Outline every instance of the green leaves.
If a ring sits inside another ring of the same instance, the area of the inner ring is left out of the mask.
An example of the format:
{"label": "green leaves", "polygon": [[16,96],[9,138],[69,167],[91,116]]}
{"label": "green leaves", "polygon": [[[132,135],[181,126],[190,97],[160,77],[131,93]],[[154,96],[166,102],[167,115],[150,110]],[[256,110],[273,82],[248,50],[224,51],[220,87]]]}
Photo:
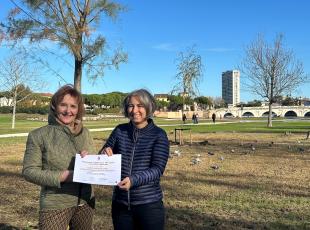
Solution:
{"label": "green leaves", "polygon": [[102,17],[105,16],[114,20],[126,8],[121,5],[112,1],[102,0],[29,0],[17,1],[11,0],[15,6],[8,14],[7,21],[0,23],[0,41],[4,39],[15,42],[28,40],[31,43],[40,42],[44,40],[55,42],[61,47],[65,47],[69,54],[73,56],[75,65],[74,70],[74,86],[80,90],[83,68],[86,63],[88,77],[93,80],[100,76],[104,76],[104,69],[112,67],[118,68],[120,64],[127,61],[127,54],[118,48],[110,52],[106,51],[108,44],[106,39],[102,34],[98,35],[95,31],[99,28]]}

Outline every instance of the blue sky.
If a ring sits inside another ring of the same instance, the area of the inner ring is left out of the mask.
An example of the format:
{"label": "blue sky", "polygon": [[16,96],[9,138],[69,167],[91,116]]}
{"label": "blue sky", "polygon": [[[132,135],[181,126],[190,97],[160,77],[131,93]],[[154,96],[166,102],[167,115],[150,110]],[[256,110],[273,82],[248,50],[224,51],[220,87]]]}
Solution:
{"label": "blue sky", "polygon": [[[189,1],[181,0],[159,0],[155,1],[145,0],[119,0],[128,7],[128,11],[121,14],[118,21],[114,23],[104,21],[98,31],[106,36],[112,47],[121,43],[123,48],[128,53],[129,57],[128,63],[122,64],[119,71],[113,70],[107,70],[103,79],[96,81],[94,85],[88,81],[86,75],[83,76],[82,89],[83,93],[105,93],[113,91],[127,92],[139,88],[147,88],[153,93],[169,93],[175,83],[174,77],[177,71],[175,61],[179,52],[195,44],[197,53],[201,55],[204,66],[204,76],[199,88],[201,96],[221,97],[221,72],[237,68],[244,56],[244,48],[256,38],[258,34],[262,34],[270,43],[278,33],[283,33],[285,37],[285,44],[288,49],[292,49],[298,59],[303,62],[305,72],[310,74],[310,1],[306,0],[196,0]],[[73,83],[73,68],[51,59],[51,63],[59,70],[68,83]],[[309,84],[305,84],[291,94],[294,96],[301,96],[310,97]],[[247,101],[261,98],[248,92],[241,84],[241,101]],[[53,76],[47,76],[49,80],[49,86],[46,91],[53,92],[57,89],[60,80]],[[8,0],[2,0],[0,4],[0,18],[4,18],[8,7]],[[7,50],[0,48],[0,57],[6,54]]]}

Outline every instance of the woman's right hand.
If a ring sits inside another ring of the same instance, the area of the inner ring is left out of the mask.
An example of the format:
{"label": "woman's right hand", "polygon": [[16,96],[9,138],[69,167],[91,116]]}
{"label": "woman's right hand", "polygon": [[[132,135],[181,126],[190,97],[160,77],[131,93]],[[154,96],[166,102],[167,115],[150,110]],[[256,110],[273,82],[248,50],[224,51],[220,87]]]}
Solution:
{"label": "woman's right hand", "polygon": [[103,154],[105,154],[109,156],[112,156],[113,155],[113,151],[111,147],[106,147],[105,149],[104,147],[100,153]]}
{"label": "woman's right hand", "polygon": [[83,158],[87,155],[88,155],[88,151],[84,150],[83,149],[80,153],[82,159]]}
{"label": "woman's right hand", "polygon": [[72,182],[73,180],[73,171],[71,170],[66,170],[62,172],[60,176],[60,182]]}

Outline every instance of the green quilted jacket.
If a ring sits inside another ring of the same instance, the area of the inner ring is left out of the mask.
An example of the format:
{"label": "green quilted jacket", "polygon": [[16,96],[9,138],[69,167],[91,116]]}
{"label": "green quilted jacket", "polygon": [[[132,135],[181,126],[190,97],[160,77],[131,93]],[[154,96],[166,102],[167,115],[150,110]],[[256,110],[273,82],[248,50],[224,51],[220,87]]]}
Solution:
{"label": "green quilted jacket", "polygon": [[75,154],[82,150],[92,151],[92,139],[88,129],[83,127],[79,134],[72,134],[68,127],[58,124],[55,119],[49,120],[49,125],[31,131],[28,136],[24,158],[23,167],[23,175],[27,181],[37,184],[41,186],[40,199],[40,209],[60,209],[77,206],[78,204],[88,203],[94,208],[94,197],[91,185],[73,182],[61,183],[60,178],[61,173],[66,169],[70,170],[74,169]]}

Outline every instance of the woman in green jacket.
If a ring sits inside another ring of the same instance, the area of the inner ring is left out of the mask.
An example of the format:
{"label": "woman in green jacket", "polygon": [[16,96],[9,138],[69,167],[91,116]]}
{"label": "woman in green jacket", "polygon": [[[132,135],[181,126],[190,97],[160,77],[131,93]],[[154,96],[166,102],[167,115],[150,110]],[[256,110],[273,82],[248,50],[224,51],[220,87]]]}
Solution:
{"label": "woman in green jacket", "polygon": [[69,225],[71,229],[92,229],[92,223],[94,211],[94,198],[92,188],[89,184],[76,183],[72,181],[73,175],[75,156],[76,153],[86,153],[91,151],[92,139],[87,128],[83,127],[82,122],[82,117],[85,111],[82,97],[80,93],[70,85],[65,85],[58,90],[53,96],[50,103],[50,113],[48,119],[48,125],[31,131],[28,136],[24,158],[23,167],[23,174],[26,180],[41,186],[40,198],[39,229],[53,229],[66,230]]}

